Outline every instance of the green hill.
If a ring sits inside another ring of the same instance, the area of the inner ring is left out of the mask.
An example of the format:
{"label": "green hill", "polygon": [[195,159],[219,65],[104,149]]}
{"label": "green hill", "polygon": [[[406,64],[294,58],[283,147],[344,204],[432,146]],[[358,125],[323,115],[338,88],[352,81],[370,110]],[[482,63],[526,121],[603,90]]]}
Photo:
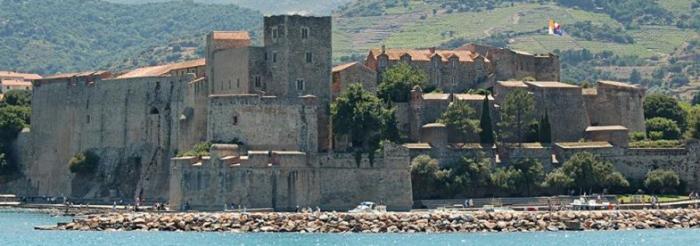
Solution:
{"label": "green hill", "polygon": [[[267,15],[274,14],[299,13],[307,13],[321,15],[321,14],[326,15],[331,13],[331,11],[342,5],[352,1],[352,0],[279,0],[206,0],[190,0],[190,2],[217,4],[233,4],[252,9],[257,10]],[[136,4],[148,2],[163,2],[174,1],[172,0],[106,0],[117,3],[123,3]]]}
{"label": "green hill", "polygon": [[[700,0],[629,0],[607,1],[578,0],[538,1],[517,1],[427,0],[419,1],[397,0],[384,1],[374,0],[359,0],[340,8],[335,19],[334,51],[337,61],[359,60],[366,56],[367,49],[380,46],[409,48],[430,47],[454,48],[469,42],[476,42],[511,48],[534,53],[556,52],[562,56],[563,79],[575,83],[592,82],[598,79],[629,80],[633,70],[641,74],[641,79],[633,81],[658,90],[670,90],[687,97],[688,92],[700,87],[700,69],[697,64],[700,56]],[[547,35],[546,28],[548,18],[553,18],[562,25],[566,33],[563,37]]]}
{"label": "green hill", "polygon": [[[192,53],[191,46],[202,46],[202,41],[180,43],[180,47],[176,47],[178,40],[189,40],[199,37],[212,30],[259,30],[263,19],[259,12],[231,5],[210,5],[180,1],[176,2],[135,5],[116,4],[97,0],[71,0],[53,1],[35,0],[17,1],[3,0],[0,8],[0,70],[16,70],[44,74],[115,67],[128,68],[135,66],[152,64],[162,61],[173,61],[190,58],[185,54]],[[174,52],[155,52],[162,57],[151,57],[137,61],[130,61],[142,54],[147,54],[159,49],[174,50],[184,55],[173,55]]]}

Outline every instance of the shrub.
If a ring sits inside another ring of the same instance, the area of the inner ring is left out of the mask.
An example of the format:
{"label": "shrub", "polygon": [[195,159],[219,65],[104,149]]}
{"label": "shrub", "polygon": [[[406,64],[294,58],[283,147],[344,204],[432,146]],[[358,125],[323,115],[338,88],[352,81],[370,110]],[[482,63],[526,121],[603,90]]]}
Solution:
{"label": "shrub", "polygon": [[405,63],[399,63],[386,70],[382,75],[382,80],[378,89],[378,96],[386,102],[392,101],[395,102],[408,102],[410,98],[410,92],[415,86],[419,86],[423,87],[427,80],[427,75],[423,72]]}
{"label": "shrub", "polygon": [[682,135],[681,130],[677,124],[677,123],[672,120],[660,117],[656,117],[646,121],[647,133],[652,140],[658,140],[659,132],[661,135],[661,139],[670,140],[675,140],[680,139]]}
{"label": "shrub", "polygon": [[75,155],[69,160],[69,168],[71,173],[82,174],[86,174],[93,173],[96,169],[99,162],[99,157],[94,152],[90,151],[86,151]]}
{"label": "shrub", "polygon": [[630,133],[630,140],[633,142],[637,142],[646,140],[647,137],[645,132],[634,132]]}
{"label": "shrub", "polygon": [[658,94],[647,96],[644,102],[644,112],[645,118],[650,119],[659,117],[664,118],[675,121],[675,122],[682,132],[686,129],[687,114],[685,110],[683,110],[677,100],[669,96]]}
{"label": "shrub", "polygon": [[671,170],[658,169],[647,173],[644,183],[644,186],[648,189],[653,192],[659,192],[663,194],[670,191],[675,191],[680,185],[680,179],[677,173]]}
{"label": "shrub", "polygon": [[176,155],[179,157],[198,157],[207,156],[212,145],[212,143],[208,142],[203,142],[201,143],[195,144],[192,149],[181,154]]}

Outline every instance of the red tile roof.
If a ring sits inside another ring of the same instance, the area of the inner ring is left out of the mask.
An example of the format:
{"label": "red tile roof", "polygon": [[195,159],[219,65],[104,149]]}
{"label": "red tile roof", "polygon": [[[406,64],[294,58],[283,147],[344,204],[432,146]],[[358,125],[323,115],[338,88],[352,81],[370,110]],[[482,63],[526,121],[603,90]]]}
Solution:
{"label": "red tile roof", "polygon": [[[385,52],[389,58],[389,60],[400,60],[402,56],[407,54],[411,56],[411,61],[430,61],[434,56],[439,55],[443,62],[448,62],[450,57],[454,56],[458,57],[460,62],[473,62],[476,57],[480,55],[467,50],[445,50],[423,49],[386,49]],[[370,51],[372,56],[376,59],[380,55],[382,54],[382,49],[376,48]]]}
{"label": "red tile roof", "polygon": [[25,80],[34,80],[43,78],[40,75],[36,74],[20,73],[8,71],[0,71],[0,78],[21,78]]}
{"label": "red tile roof", "polygon": [[220,31],[216,31],[212,33],[213,35],[213,39],[218,40],[250,40],[250,36],[248,32],[238,32]]}
{"label": "red tile roof", "polygon": [[149,77],[166,75],[171,72],[175,70],[185,69],[198,67],[206,65],[205,59],[197,59],[178,63],[167,64],[163,65],[139,68],[128,72],[117,77],[121,79],[126,78]]}

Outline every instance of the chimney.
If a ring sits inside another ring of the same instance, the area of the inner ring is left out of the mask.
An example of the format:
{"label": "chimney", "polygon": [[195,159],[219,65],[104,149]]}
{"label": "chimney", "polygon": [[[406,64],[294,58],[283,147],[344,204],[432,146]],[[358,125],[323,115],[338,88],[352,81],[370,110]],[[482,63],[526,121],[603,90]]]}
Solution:
{"label": "chimney", "polygon": [[386,47],[387,46],[383,45],[381,47],[382,54],[385,54],[386,52]]}
{"label": "chimney", "polygon": [[435,47],[431,47],[430,49],[429,47],[430,54],[434,54],[436,52],[436,48]]}

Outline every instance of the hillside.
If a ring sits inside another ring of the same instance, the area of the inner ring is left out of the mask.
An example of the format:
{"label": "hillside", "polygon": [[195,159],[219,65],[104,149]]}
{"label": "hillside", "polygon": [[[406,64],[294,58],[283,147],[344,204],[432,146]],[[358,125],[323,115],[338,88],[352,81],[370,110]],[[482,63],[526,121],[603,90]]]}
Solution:
{"label": "hillside", "polygon": [[[564,80],[575,83],[592,82],[598,79],[629,80],[634,70],[642,77],[633,81],[660,91],[672,91],[685,96],[700,86],[700,69],[697,64],[700,53],[700,0],[632,0],[610,1],[573,0],[545,1],[478,1],[456,0],[393,1],[359,0],[340,8],[335,19],[334,48],[336,59],[342,61],[362,59],[366,54],[366,50],[384,44],[388,47],[436,47],[453,48],[469,42],[485,43],[534,53],[557,52],[562,56]],[[561,23],[567,35],[561,37],[547,35],[545,30],[549,17]]]}
{"label": "hillside", "polygon": [[[324,0],[322,1],[314,0],[243,0],[192,0],[198,3],[221,4],[233,4],[247,8],[257,10],[266,15],[277,14],[302,13],[320,15],[328,15],[335,9],[340,6],[350,2],[353,0]],[[120,3],[137,4],[149,2],[163,2],[174,1],[172,0],[106,0],[111,2]]]}
{"label": "hillside", "polygon": [[[201,39],[206,32],[213,30],[249,30],[256,31],[261,27],[262,17],[259,12],[231,5],[210,5],[180,1],[167,3],[154,3],[139,5],[117,4],[95,0],[73,0],[51,1],[38,0],[16,1],[3,0],[0,8],[0,70],[14,70],[44,74],[115,67],[126,68],[163,62],[170,62],[193,57],[192,53],[204,43]],[[159,56],[138,60],[139,54],[159,54]]]}

